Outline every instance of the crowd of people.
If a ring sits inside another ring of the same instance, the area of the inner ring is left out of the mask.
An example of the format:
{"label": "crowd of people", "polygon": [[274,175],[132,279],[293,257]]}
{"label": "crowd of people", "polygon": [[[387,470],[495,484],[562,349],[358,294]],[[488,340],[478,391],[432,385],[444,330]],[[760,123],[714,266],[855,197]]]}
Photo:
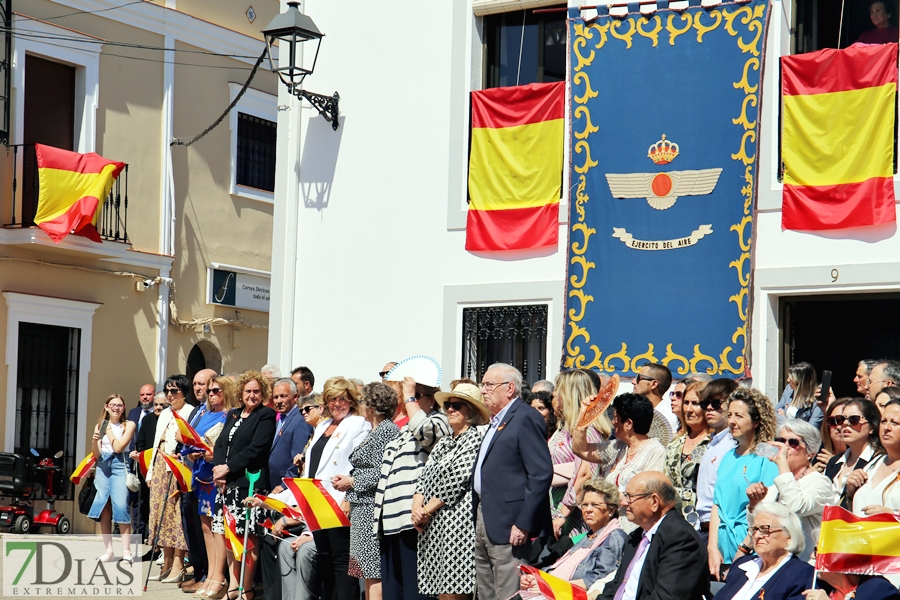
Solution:
{"label": "crowd of people", "polygon": [[[339,376],[328,379],[317,394],[312,371],[300,366],[284,379],[276,366],[222,377],[211,371],[169,377],[159,395],[150,384],[140,387],[140,404],[128,413],[122,396],[109,396],[93,433],[97,494],[89,516],[99,522],[108,548],[99,561],[114,561],[113,526],[123,535],[123,560],[132,560],[128,543],[132,523],[145,542],[162,548],[158,578],[200,598],[255,598],[257,592],[268,600],[380,600],[545,598],[533,566],[604,600],[804,600],[900,600],[897,576],[814,573],[815,553],[825,505],[839,505],[859,515],[900,515],[900,365],[893,360],[862,360],[856,372],[857,396],[840,398],[818,384],[815,369],[805,362],[790,366],[784,394],[777,402],[731,379],[694,375],[676,382],[665,364],[641,365],[630,391],[615,396],[607,410],[585,425],[586,413],[610,378],[590,370],[574,369],[528,387],[517,368],[507,364],[490,365],[479,382],[460,378],[442,392],[437,377],[390,376],[397,363],[387,363],[372,384]],[[282,480],[314,477],[348,519],[349,527],[318,528],[268,509],[249,490],[297,508],[298,500]],[[129,492],[124,483],[131,463],[147,449],[152,456],[140,493]],[[193,471],[192,492],[179,494],[163,455],[178,458]],[[244,570],[224,541],[228,517],[247,542]],[[184,444],[174,413],[207,439],[212,451]]]}

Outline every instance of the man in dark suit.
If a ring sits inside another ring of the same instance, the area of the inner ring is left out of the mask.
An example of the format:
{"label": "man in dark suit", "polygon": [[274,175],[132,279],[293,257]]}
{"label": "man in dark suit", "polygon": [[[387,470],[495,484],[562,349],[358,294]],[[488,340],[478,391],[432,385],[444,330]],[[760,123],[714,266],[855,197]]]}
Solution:
{"label": "man in dark suit", "polygon": [[[299,477],[298,469],[293,463],[293,457],[303,452],[308,441],[313,433],[313,428],[307,424],[296,405],[298,397],[298,388],[292,379],[284,378],[277,381],[273,386],[272,399],[276,411],[280,414],[270,452],[268,464],[270,495],[280,493],[285,489],[281,478],[290,478]],[[266,536],[261,540],[260,561],[266,600],[282,600],[282,586],[279,562],[279,537]]]}
{"label": "man in dark suit", "polygon": [[661,472],[647,471],[635,475],[627,484],[621,502],[629,519],[640,527],[629,536],[615,578],[605,586],[601,600],[700,600],[711,597],[709,583],[706,548],[696,530],[685,521],[676,507],[676,492],[670,480]]}
{"label": "man in dark suit", "polygon": [[552,481],[553,471],[545,434],[546,426],[540,414],[521,400],[522,376],[516,368],[507,364],[494,364],[484,374],[481,389],[492,416],[490,426],[484,437],[473,472],[473,509],[476,529],[475,558],[478,595],[480,600],[504,600],[517,592],[520,586],[517,564],[528,561],[534,539],[551,535],[552,529],[548,491]]}
{"label": "man in dark suit", "polygon": [[[134,525],[134,533],[140,535],[142,540],[146,530],[146,522],[149,515],[149,489],[140,473],[141,488],[139,492],[128,491],[129,503],[132,513],[132,521]],[[135,451],[135,441],[144,417],[153,413],[153,406],[155,391],[155,384],[143,384],[139,390],[139,402],[137,406],[130,410],[126,419],[136,423],[137,427],[128,448],[128,453]],[[136,472],[132,459],[128,458],[127,463],[129,469]]]}

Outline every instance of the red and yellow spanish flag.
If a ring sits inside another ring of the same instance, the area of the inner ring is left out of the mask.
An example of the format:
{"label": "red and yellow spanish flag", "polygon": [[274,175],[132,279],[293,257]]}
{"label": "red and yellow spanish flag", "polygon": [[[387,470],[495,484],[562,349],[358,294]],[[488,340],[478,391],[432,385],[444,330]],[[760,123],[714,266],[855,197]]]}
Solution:
{"label": "red and yellow spanish flag", "polygon": [[151,459],[152,457],[153,449],[148,449],[139,453],[137,461],[141,473],[145,478],[149,468]]}
{"label": "red and yellow spanish flag", "polygon": [[169,467],[178,485],[179,490],[183,493],[187,493],[191,491],[192,487],[192,473],[188,468],[179,461],[177,457],[173,457],[163,454],[163,459]]}
{"label": "red and yellow spanish flag", "polygon": [[540,592],[546,598],[552,600],[587,600],[587,594],[586,590],[545,572],[526,565],[520,565],[519,568],[522,572],[534,576]]}
{"label": "red and yellow spanish flag", "polygon": [[556,245],[558,240],[558,223],[561,192],[564,134],[565,82],[556,82],[490,89],[472,92],[472,124],[468,182],[469,198],[465,246],[467,251],[497,251],[530,249]]}
{"label": "red and yellow spanish flag", "polygon": [[183,417],[173,410],[172,413],[182,438],[184,444],[205,450],[206,451],[212,453],[212,449],[210,446]]}
{"label": "red and yellow spanish flag", "polygon": [[893,164],[896,96],[898,76],[898,43],[878,45],[856,44],[841,50],[827,49],[809,53],[782,57],[783,119],[782,152],[784,168],[782,228],[794,230],[833,230],[896,222]]}
{"label": "red and yellow spanish flag", "polygon": [[255,494],[254,497],[260,501],[262,506],[266,508],[277,512],[291,519],[302,520],[302,514],[295,509],[289,506],[285,503],[279,500],[259,494]]}
{"label": "red and yellow spanish flag", "polygon": [[79,485],[84,477],[88,474],[90,470],[96,463],[96,459],[91,452],[78,465],[75,470],[70,476],[70,479],[74,485]]}
{"label": "red and yellow spanish flag", "polygon": [[236,527],[236,521],[234,517],[230,512],[227,507],[223,507],[224,519],[225,523],[224,532],[226,540],[226,544],[233,552],[235,560],[240,560],[244,552],[244,548],[242,538],[237,534]]}
{"label": "red and yellow spanish flag", "polygon": [[286,486],[294,495],[301,513],[310,531],[348,526],[350,525],[348,518],[335,500],[325,489],[320,480],[307,478],[284,478],[283,480]]}
{"label": "red and yellow spanish flag", "polygon": [[53,241],[58,243],[71,232],[88,238],[96,242],[102,242],[96,226],[103,203],[110,191],[115,180],[126,165],[121,162],[108,160],[94,153],[82,154],[40,144],[35,144],[39,183],[39,199],[34,223],[44,230]]}
{"label": "red and yellow spanish flag", "polygon": [[816,556],[816,570],[825,571],[864,574],[900,574],[900,519],[891,514],[882,514],[865,517],[860,517],[838,506],[825,506]]}

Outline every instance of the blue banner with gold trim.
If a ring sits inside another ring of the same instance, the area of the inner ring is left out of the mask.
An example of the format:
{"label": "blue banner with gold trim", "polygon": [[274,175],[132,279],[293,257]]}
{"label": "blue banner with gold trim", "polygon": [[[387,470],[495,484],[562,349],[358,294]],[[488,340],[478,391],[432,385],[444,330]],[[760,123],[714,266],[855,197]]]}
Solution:
{"label": "blue banner with gold trim", "polygon": [[653,13],[641,14],[638,4],[629,5],[622,17],[603,14],[588,24],[575,8],[570,11],[571,171],[566,327],[563,368],[586,367],[627,376],[638,372],[644,362],[663,362],[678,377],[695,371],[737,378],[749,373],[747,354],[751,238],[761,69],[767,17],[767,1],[756,0],[674,10],[661,0]]}

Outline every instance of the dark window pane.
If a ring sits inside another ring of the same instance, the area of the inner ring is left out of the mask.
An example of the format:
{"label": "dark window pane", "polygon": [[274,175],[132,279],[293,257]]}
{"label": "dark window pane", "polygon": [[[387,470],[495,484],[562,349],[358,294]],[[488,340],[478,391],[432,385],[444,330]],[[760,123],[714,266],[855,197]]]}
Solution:
{"label": "dark window pane", "polygon": [[536,13],[532,10],[516,11],[486,16],[484,20],[484,41],[486,57],[484,88],[522,85],[538,82],[564,81],[566,66],[566,17],[565,6],[561,4],[562,11]]}
{"label": "dark window pane", "polygon": [[242,113],[238,113],[238,122],[236,184],[273,192],[275,183],[276,129],[275,122]]}
{"label": "dark window pane", "polygon": [[499,362],[510,364],[521,370],[525,382],[531,384],[545,377],[546,366],[547,316],[547,305],[463,308],[463,338],[462,375],[479,382],[490,365]]}

